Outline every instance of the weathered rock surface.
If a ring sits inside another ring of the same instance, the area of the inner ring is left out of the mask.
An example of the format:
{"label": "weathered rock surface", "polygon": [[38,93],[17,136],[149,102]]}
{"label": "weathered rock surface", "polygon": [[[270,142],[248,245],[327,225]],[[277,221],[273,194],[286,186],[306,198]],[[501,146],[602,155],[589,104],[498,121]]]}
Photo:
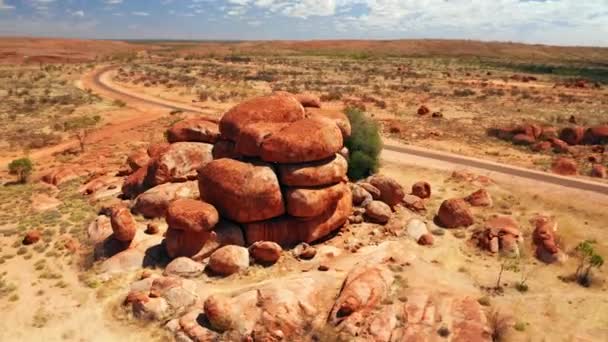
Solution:
{"label": "weathered rock surface", "polygon": [[305,112],[303,106],[292,96],[288,96],[277,94],[268,96],[254,98],[241,103],[225,113],[220,121],[219,127],[222,137],[236,142],[241,130],[246,126],[250,124],[259,122],[282,123],[287,123],[296,121],[305,118]]}
{"label": "weathered rock surface", "polygon": [[268,265],[276,263],[280,259],[282,252],[281,246],[274,242],[266,241],[260,241],[251,245],[249,248],[250,253],[254,260],[259,263],[264,265]]}
{"label": "weathered rock surface", "polygon": [[219,221],[219,215],[216,209],[211,205],[200,200],[186,199],[179,199],[172,202],[168,207],[166,219],[167,223],[171,229],[183,230],[197,233],[212,230]]}
{"label": "weathered rock surface", "polygon": [[257,122],[245,126],[241,129],[235,145],[235,151],[240,155],[251,157],[259,157],[261,154],[261,150],[263,141],[270,136],[280,131],[289,125],[289,123],[279,123]]}
{"label": "weathered rock surface", "polygon": [[397,181],[391,178],[381,175],[375,175],[368,178],[367,181],[376,188],[380,190],[380,196],[379,200],[393,207],[402,202],[405,195],[403,188]]}
{"label": "weathered rock surface", "polygon": [[185,278],[194,278],[202,275],[204,271],[204,266],[200,263],[186,257],[179,257],[170,262],[166,267],[164,271],[164,275],[169,276],[175,276]]}
{"label": "weathered rock surface", "polygon": [[244,223],[265,220],[282,215],[286,211],[278,180],[271,167],[263,164],[254,164],[228,159],[218,159],[208,164],[199,171],[199,186],[201,199],[213,205],[222,216],[240,223]]}
{"label": "weathered rock surface", "polygon": [[438,218],[439,222],[443,227],[447,228],[451,228],[466,227],[471,226],[474,222],[473,215],[467,204],[464,200],[460,199],[450,199],[446,200],[442,203],[438,212]]}
{"label": "weathered rock surface", "polygon": [[165,241],[165,245],[168,255],[172,258],[183,256],[188,257],[196,261],[200,261],[210,256],[213,252],[221,247],[228,245],[244,246],[245,242],[242,230],[236,225],[228,221],[222,220],[215,226],[213,231],[196,233],[173,229],[168,229]]}
{"label": "weathered rock surface", "polygon": [[412,187],[412,195],[416,196],[422,199],[430,198],[431,194],[431,185],[427,182],[416,182]]}
{"label": "weathered rock surface", "polygon": [[238,159],[242,156],[236,152],[236,146],[233,141],[225,140],[220,140],[213,145],[212,154],[213,158],[216,159],[229,158],[234,159]]}
{"label": "weathered rock surface", "polygon": [[365,214],[366,218],[372,222],[382,224],[386,224],[390,219],[392,215],[392,211],[390,207],[386,203],[379,201],[373,201],[365,207]]}
{"label": "weathered rock surface", "polygon": [[244,225],[244,229],[247,242],[251,244],[258,241],[272,241],[277,243],[282,246],[292,246],[302,242],[310,243],[318,240],[328,235],[343,226],[347,221],[352,209],[352,196],[350,190],[347,190],[344,196],[335,205],[319,216],[311,218],[296,218],[289,216],[283,216],[270,220],[251,223]]}
{"label": "weathered rock surface", "polygon": [[219,138],[219,128],[217,123],[204,118],[191,118],[176,123],[166,131],[167,140],[171,143],[182,142],[200,142],[214,144]]}
{"label": "weathered rock surface", "polygon": [[46,174],[42,177],[42,181],[56,186],[63,184],[74,179],[79,176],[74,172],[72,168],[63,167],[65,168],[58,168],[53,170]]}
{"label": "weathered rock surface", "polygon": [[130,212],[128,208],[120,206],[118,207],[112,208],[111,215],[111,224],[113,232],[113,237],[117,240],[121,241],[126,242],[132,241],[135,236],[137,229],[137,224]]}
{"label": "weathered rock surface", "polygon": [[126,161],[132,173],[136,171],[143,167],[147,166],[151,159],[146,149],[139,149],[129,154]]}
{"label": "weathered rock surface", "polygon": [[280,163],[301,163],[322,160],[334,156],[343,146],[343,140],[342,135],[338,127],[321,119],[307,118],[292,123],[283,129],[271,135],[264,140],[261,146],[261,157],[264,161]]}
{"label": "weathered rock surface", "polygon": [[353,183],[349,184],[349,185],[351,189],[353,200],[353,205],[360,206],[364,207],[372,201],[373,201],[373,196],[365,189],[360,185],[358,184],[351,184]]}
{"label": "weathered rock surface", "polygon": [[536,246],[535,253],[536,257],[543,262],[549,264],[560,260],[562,254],[557,244],[555,233],[557,229],[557,223],[548,218],[542,217],[536,221],[535,226],[536,226],[532,236],[534,245]]}
{"label": "weathered rock surface", "polygon": [[344,181],[347,177],[348,164],[346,160],[343,156],[337,154],[324,160],[313,162],[297,164],[280,164],[278,167],[278,173],[281,184],[289,186],[302,187],[309,187],[331,185]]}
{"label": "weathered rock surface", "polygon": [[344,183],[339,183],[332,186],[321,188],[287,188],[284,192],[285,200],[288,214],[297,217],[315,217],[321,215],[329,208],[334,207],[338,200],[342,198],[348,189],[348,186]]}
{"label": "weathered rock surface", "polygon": [[585,132],[585,128],[581,126],[575,126],[573,127],[567,127],[563,129],[560,134],[560,139],[564,141],[570,145],[577,145],[581,144],[584,137]]}
{"label": "weathered rock surface", "polygon": [[196,170],[204,166],[213,159],[212,152],[213,145],[204,143],[188,142],[179,142],[174,144],[156,160],[151,164],[149,172],[153,173],[152,181],[154,185],[158,185],[171,182],[181,182],[196,178]]}
{"label": "weathered rock surface", "polygon": [[148,190],[137,197],[134,203],[133,212],[140,214],[148,218],[165,217],[168,206],[171,202],[178,199],[195,199],[199,197],[199,190],[197,182],[193,181],[180,183],[170,183],[162,184]]}
{"label": "weathered rock surface", "polygon": [[412,219],[407,223],[406,227],[407,233],[413,240],[418,241],[426,234],[428,234],[428,231],[427,226],[422,220],[418,219]]}
{"label": "weathered rock surface", "polygon": [[468,196],[465,199],[471,206],[476,207],[490,207],[493,205],[493,201],[491,196],[487,190],[483,189],[479,189]]}
{"label": "weathered rock surface", "polygon": [[302,94],[298,94],[294,95],[297,100],[301,103],[303,107],[307,108],[309,107],[316,108],[320,108],[321,106],[321,102],[320,97],[316,95],[311,93],[300,93]]}
{"label": "weathered rock surface", "polygon": [[208,266],[212,272],[220,275],[227,276],[241,271],[249,267],[249,253],[247,249],[243,247],[231,245],[228,245],[220,248],[211,254]]}
{"label": "weathered rock surface", "polygon": [[352,129],[350,121],[346,115],[342,110],[320,110],[311,108],[307,108],[307,113],[310,117],[315,118],[319,118],[327,120],[332,122],[337,125],[341,132],[344,140],[350,137],[352,133]]}

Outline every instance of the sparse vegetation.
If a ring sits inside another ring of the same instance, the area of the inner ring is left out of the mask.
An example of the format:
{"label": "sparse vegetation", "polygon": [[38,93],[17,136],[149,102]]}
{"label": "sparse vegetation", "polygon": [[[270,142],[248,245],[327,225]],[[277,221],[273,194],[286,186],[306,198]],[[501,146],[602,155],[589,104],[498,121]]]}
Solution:
{"label": "sparse vegetation", "polygon": [[377,123],[367,118],[363,112],[356,109],[350,108],[345,111],[351,123],[352,129],[352,134],[345,144],[350,153],[348,174],[350,178],[355,180],[364,178],[372,174],[378,170],[379,164],[379,155],[382,149],[382,141]]}
{"label": "sparse vegetation", "polygon": [[575,276],[578,283],[583,286],[587,287],[591,285],[592,277],[592,269],[594,268],[598,269],[602,267],[604,263],[603,257],[596,252],[593,246],[592,242],[587,240],[580,243],[576,248],[576,253],[579,260],[579,264],[576,270]]}
{"label": "sparse vegetation", "polygon": [[19,183],[26,183],[33,170],[33,163],[30,158],[25,157],[18,159],[14,160],[9,164],[8,168],[10,174],[17,176]]}

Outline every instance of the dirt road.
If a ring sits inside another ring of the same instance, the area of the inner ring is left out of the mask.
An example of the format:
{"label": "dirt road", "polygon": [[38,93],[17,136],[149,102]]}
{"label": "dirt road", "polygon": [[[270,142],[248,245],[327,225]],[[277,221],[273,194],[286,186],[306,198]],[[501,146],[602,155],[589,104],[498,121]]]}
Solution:
{"label": "dirt road", "polygon": [[[605,201],[608,194],[608,185],[577,177],[565,177],[557,175],[489,161],[445,152],[436,151],[414,146],[401,144],[395,141],[385,140],[384,150],[382,156],[385,160],[406,165],[412,165],[450,170],[466,168],[504,182],[523,186],[528,188],[532,191],[542,191],[543,194],[568,195],[575,193],[588,200],[593,199],[600,201]],[[187,104],[155,98],[148,95],[136,93],[118,86],[111,82],[109,75],[115,68],[110,66],[100,69],[92,75],[93,90],[101,95],[116,99],[121,99],[129,104],[142,105],[169,110],[179,110],[196,112],[207,114],[202,110]]]}

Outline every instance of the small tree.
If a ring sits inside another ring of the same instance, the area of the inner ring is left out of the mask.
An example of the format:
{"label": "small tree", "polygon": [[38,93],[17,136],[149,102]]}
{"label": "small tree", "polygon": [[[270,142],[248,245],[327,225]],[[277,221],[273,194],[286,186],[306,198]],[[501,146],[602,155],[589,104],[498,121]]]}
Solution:
{"label": "small tree", "polygon": [[495,288],[496,290],[500,290],[502,289],[501,282],[503,273],[506,271],[518,272],[519,271],[518,258],[514,258],[510,257],[511,258],[506,258],[502,260]]}
{"label": "small tree", "polygon": [[350,153],[348,175],[351,179],[356,180],[364,178],[376,172],[379,166],[379,155],[382,149],[382,141],[377,123],[370,119],[368,119],[362,111],[354,108],[350,108],[345,111],[351,123],[352,132],[350,137],[345,144]]}
{"label": "small tree", "polygon": [[19,183],[26,183],[33,170],[33,162],[28,158],[26,157],[18,159],[14,160],[10,163],[8,167],[9,169],[9,173],[13,175],[17,175]]}
{"label": "small tree", "polygon": [[87,138],[95,125],[101,120],[101,117],[97,115],[93,116],[83,116],[74,118],[64,123],[64,130],[69,131],[75,132],[74,137],[78,140],[81,152],[84,152]]}
{"label": "small tree", "polygon": [[602,267],[604,263],[603,257],[596,253],[593,247],[593,243],[587,240],[580,243],[576,248],[577,255],[579,259],[579,264],[575,273],[576,279],[578,283],[584,286],[589,286],[591,282],[591,272],[594,267],[598,269]]}

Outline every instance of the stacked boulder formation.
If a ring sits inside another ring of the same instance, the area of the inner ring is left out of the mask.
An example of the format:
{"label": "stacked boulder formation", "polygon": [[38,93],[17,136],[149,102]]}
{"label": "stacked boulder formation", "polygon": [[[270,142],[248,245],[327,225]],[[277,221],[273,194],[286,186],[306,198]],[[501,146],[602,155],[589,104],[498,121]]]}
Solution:
{"label": "stacked boulder formation", "polygon": [[220,136],[213,150],[214,160],[199,169],[198,177],[201,200],[215,206],[222,217],[242,226],[248,245],[260,241],[272,241],[284,246],[290,246],[302,242],[308,243],[321,239],[342,226],[346,221],[352,209],[352,196],[347,183],[347,161],[340,153],[344,146],[344,139],[350,135],[350,125],[346,116],[326,115],[319,111],[307,112],[299,101],[288,93],[277,93],[246,101],[229,110],[221,119],[219,125]]}

